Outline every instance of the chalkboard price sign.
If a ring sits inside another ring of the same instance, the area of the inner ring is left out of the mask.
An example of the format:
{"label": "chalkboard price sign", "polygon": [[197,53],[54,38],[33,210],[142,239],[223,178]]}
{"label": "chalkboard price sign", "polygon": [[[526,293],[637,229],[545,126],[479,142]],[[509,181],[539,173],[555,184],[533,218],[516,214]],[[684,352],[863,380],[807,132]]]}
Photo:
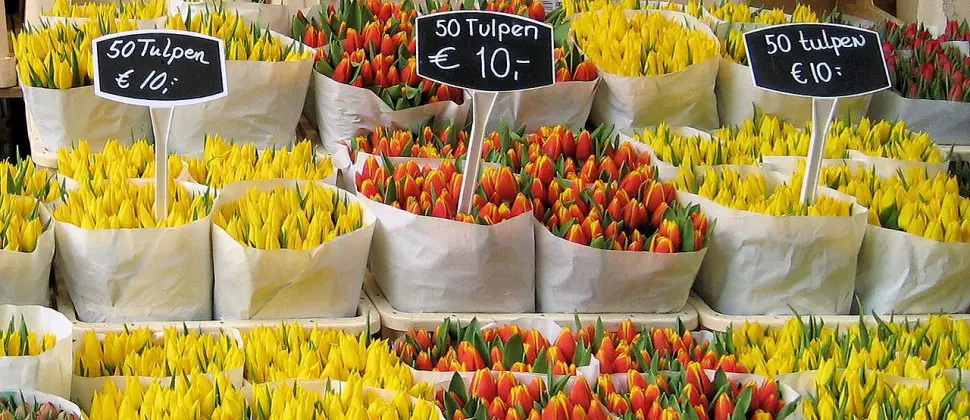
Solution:
{"label": "chalkboard price sign", "polygon": [[801,23],[771,26],[751,31],[744,34],[748,58],[756,87],[785,94],[821,98],[833,98],[855,96],[872,93],[892,87],[878,34],[873,31],[843,25],[815,23]]}
{"label": "chalkboard price sign", "polygon": [[484,11],[453,11],[419,16],[416,20],[416,39],[417,73],[424,78],[448,85],[474,90],[495,92],[524,90],[551,85],[555,83],[553,29],[550,25],[512,14]]}
{"label": "chalkboard price sign", "polygon": [[227,95],[228,89],[225,72],[224,43],[220,39],[196,33],[170,30],[139,30],[106,35],[93,40],[95,93],[99,96],[125,103],[154,107],[171,107],[203,102]]}

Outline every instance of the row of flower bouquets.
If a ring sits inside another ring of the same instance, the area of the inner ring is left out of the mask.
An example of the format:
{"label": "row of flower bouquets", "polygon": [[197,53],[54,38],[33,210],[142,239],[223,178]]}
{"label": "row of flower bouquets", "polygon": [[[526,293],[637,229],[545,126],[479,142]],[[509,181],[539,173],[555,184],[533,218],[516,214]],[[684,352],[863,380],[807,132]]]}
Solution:
{"label": "row of flower bouquets", "polygon": [[432,419],[545,419],[624,418],[647,419],[712,418],[717,419],[830,418],[837,413],[862,418],[962,418],[970,414],[970,404],[961,373],[970,365],[969,323],[942,316],[929,317],[923,325],[876,321],[842,330],[829,328],[816,320],[792,318],[781,327],[770,328],[754,322],[723,333],[689,332],[679,323],[676,329],[641,327],[626,319],[608,328],[600,321],[563,327],[545,319],[522,319],[500,325],[447,319],[432,330],[412,329],[392,342],[332,329],[306,328],[296,323],[256,327],[242,334],[238,330],[204,331],[175,326],[159,331],[135,328],[99,333],[89,331],[72,343],[72,325],[62,315],[47,308],[0,306],[9,326],[0,332],[4,342],[0,382],[7,392],[0,396],[0,407],[17,419],[79,418],[82,411],[91,419],[153,418],[167,412],[165,418],[265,419],[361,416]]}
{"label": "row of flower bouquets", "polygon": [[[36,131],[48,153],[83,138],[99,146],[111,138],[152,136],[147,109],[107,101],[93,95],[90,41],[103,33],[155,26],[196,31],[226,40],[230,96],[211,103],[180,108],[175,115],[169,150],[190,155],[201,155],[201,147],[195,140],[210,132],[241,139],[258,139],[258,148],[286,144],[304,109],[316,119],[324,142],[331,144],[382,125],[411,126],[432,116],[464,121],[469,107],[463,91],[419,78],[414,57],[413,21],[419,10],[411,4],[358,0],[299,13],[274,32],[247,25],[271,15],[272,5],[229,7],[208,14],[205,9],[159,8],[156,1],[139,2],[146,12],[99,10],[65,5],[47,13],[48,27],[37,25],[14,38],[19,74]],[[793,15],[733,5],[710,8],[672,4],[649,4],[646,11],[628,16],[621,9],[641,6],[592,1],[565,2],[564,9],[546,12],[538,0],[519,0],[508,2],[482,1],[474,7],[520,14],[557,25],[571,24],[569,42],[562,38],[556,51],[557,85],[502,98],[491,120],[531,126],[562,124],[579,130],[588,119],[622,128],[665,123],[711,129],[752,117],[754,106],[797,122],[811,119],[810,100],[757,91],[751,83],[744,53],[741,31],[770,24],[834,20],[834,16],[819,16],[803,5]],[[941,141],[964,141],[963,102],[970,93],[964,78],[970,60],[948,45],[965,42],[966,26],[949,25],[939,39],[916,27],[880,29],[887,42],[886,50],[898,84],[908,98],[893,94],[870,96],[844,100],[838,115],[854,117],[902,118]],[[429,10],[447,10],[450,6],[433,1],[423,6]],[[960,103],[928,100],[952,98]],[[623,32],[623,40],[607,36]],[[181,13],[166,18],[168,9]],[[279,33],[293,34],[295,40]]]}
{"label": "row of flower bouquets", "polygon": [[[233,143],[210,135],[202,158],[169,157],[168,172],[180,182],[168,186],[169,213],[156,218],[152,182],[126,180],[154,176],[153,147],[143,140],[126,147],[111,141],[102,152],[92,152],[86,142],[59,152],[59,176],[25,163],[3,165],[1,191],[30,197],[5,196],[0,211],[9,222],[0,239],[12,280],[4,293],[8,302],[46,303],[51,260],[84,321],[231,319],[354,316],[368,262],[386,296],[397,309],[412,312],[675,312],[683,309],[692,287],[719,312],[752,314],[847,313],[855,290],[865,313],[964,313],[970,298],[957,284],[967,275],[966,251],[970,240],[970,200],[959,196],[957,181],[940,170],[944,165],[878,158],[827,160],[818,197],[810,206],[800,203],[802,158],[764,156],[765,167],[746,161],[737,149],[799,148],[808,135],[768,115],[713,137],[660,127],[625,138],[606,126],[575,132],[558,125],[528,133],[501,128],[485,138],[484,165],[468,212],[457,211],[463,176],[460,160],[408,156],[461,156],[467,147],[467,132],[449,124],[406,130],[382,129],[354,139],[341,150],[355,155],[316,156],[308,142],[278,150],[257,151],[251,143]],[[939,161],[943,155],[925,134],[909,132],[902,123],[834,124],[829,143],[857,149],[862,138]],[[344,167],[339,189],[335,187],[336,167]]]}

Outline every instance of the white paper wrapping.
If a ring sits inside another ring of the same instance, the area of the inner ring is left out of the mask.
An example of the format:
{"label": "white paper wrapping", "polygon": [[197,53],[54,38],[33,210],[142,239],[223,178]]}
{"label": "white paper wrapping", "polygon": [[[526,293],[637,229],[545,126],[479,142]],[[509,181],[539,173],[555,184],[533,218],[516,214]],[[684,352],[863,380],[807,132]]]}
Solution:
{"label": "white paper wrapping", "polygon": [[966,313],[970,305],[970,288],[965,287],[970,275],[970,243],[957,243],[940,242],[903,232],[869,225],[860,251],[856,288],[864,313],[892,314]]}
{"label": "white paper wrapping", "polygon": [[394,110],[381,100],[378,96],[368,89],[355,87],[337,82],[318,72],[313,71],[313,89],[316,108],[315,114],[321,139],[326,148],[337,143],[368,132],[379,126],[385,126],[395,128],[411,128],[426,121],[434,115],[436,121],[453,121],[459,127],[463,126],[470,108],[470,97],[466,94],[463,103],[459,105],[452,101],[439,102],[401,110]]}
{"label": "white paper wrapping", "polygon": [[[550,343],[555,343],[561,333],[563,328],[551,319],[535,318],[520,318],[509,322],[495,323],[490,323],[483,326],[482,330],[494,329],[506,325],[517,325],[523,329],[535,329]],[[415,382],[430,382],[446,389],[450,381],[456,372],[445,372],[423,371],[410,368]],[[586,366],[576,366],[576,376],[583,376],[592,389],[596,382],[600,374],[600,364],[593,354],[590,359],[590,363]],[[548,375],[526,372],[513,372],[515,378],[527,385],[536,377],[544,377]],[[475,374],[474,370],[467,372],[457,372],[468,387]],[[501,373],[496,371],[492,373],[495,378]]]}
{"label": "white paper wrapping", "polygon": [[37,239],[35,248],[31,253],[0,250],[0,280],[0,304],[35,305],[47,306],[51,304],[50,293],[50,274],[55,245],[54,229],[52,217],[45,205],[39,205],[40,224],[52,223]]}
{"label": "white paper wrapping", "polygon": [[874,94],[872,101],[869,108],[868,116],[873,119],[904,120],[911,130],[928,132],[934,141],[941,143],[964,145],[970,145],[970,120],[965,116],[970,115],[970,103],[941,100],[913,99],[905,98],[893,91],[888,90]]}
{"label": "white paper wrapping", "polygon": [[[854,199],[820,186],[818,193],[853,202],[852,217],[802,216],[778,217],[731,209],[717,204],[706,198],[692,194],[679,192],[679,199],[699,204],[709,218],[717,220],[717,227],[708,244],[708,255],[701,268],[694,290],[717,312],[734,315],[789,315],[794,310],[801,314],[845,314],[850,308],[858,257],[867,223],[867,210],[856,204]],[[765,172],[769,190],[783,180],[777,173]],[[755,169],[742,167],[740,173]]]}
{"label": "white paper wrapping", "polygon": [[73,325],[64,315],[54,310],[39,306],[26,306],[0,305],[0,321],[5,329],[12,318],[15,328],[19,328],[22,315],[28,331],[36,333],[39,341],[47,332],[56,336],[55,346],[36,356],[0,357],[0,389],[32,389],[66,398],[70,396],[72,359],[72,337]]}
{"label": "white paper wrapping", "polygon": [[533,312],[535,308],[535,243],[532,228],[534,216],[529,212],[491,226],[480,225],[412,214],[365,198],[358,193],[358,197],[376,216],[378,220],[370,250],[370,266],[381,289],[395,309],[406,312],[481,312],[500,313]]}
{"label": "white paper wrapping", "polygon": [[[762,166],[767,170],[774,171],[784,175],[791,175],[797,170],[799,161],[806,161],[807,157],[797,156],[762,156]],[[850,166],[854,172],[859,167],[871,168],[873,164],[865,164],[861,161],[856,159],[846,158],[844,159],[822,159],[821,167],[824,168],[836,166]]]}
{"label": "white paper wrapping", "polygon": [[283,34],[290,34],[292,21],[299,9],[290,5],[254,3],[243,1],[195,1],[167,0],[170,14],[180,13],[184,17],[189,14],[194,15],[201,13],[205,14],[212,11],[225,10],[237,14],[248,26],[255,25],[261,28],[268,28],[273,31]]}
{"label": "white paper wrapping", "polygon": [[485,133],[497,130],[499,121],[505,121],[508,127],[515,129],[525,125],[528,131],[534,131],[543,126],[563,125],[574,131],[579,131],[584,127],[591,111],[595,90],[601,79],[598,78],[592,81],[575,81],[558,83],[541,88],[522,91],[505,92],[498,95],[489,118]]}
{"label": "white paper wrapping", "polygon": [[[103,390],[108,381],[114,382],[119,391],[124,391],[129,377],[119,376],[85,377],[73,375],[70,394],[73,401],[77,401],[82,409],[90,411],[95,394]],[[184,381],[183,377],[151,377],[141,376],[132,378],[137,379],[145,388],[154,382],[164,386],[169,386],[173,380],[177,382]],[[231,383],[239,389],[244,385],[243,367],[218,372],[226,374]],[[224,328],[221,332],[237,342],[238,346],[242,349],[243,343],[240,332],[233,328]],[[73,346],[75,353],[83,350],[83,341],[76,341]],[[214,381],[217,373],[208,373],[204,376]],[[155,332],[154,339],[161,339],[163,332]],[[98,334],[99,340],[103,340],[105,334]]]}
{"label": "white paper wrapping", "polygon": [[[55,256],[55,273],[64,280],[77,311],[78,320],[85,322],[174,321],[210,320],[212,312],[212,267],[210,229],[210,215],[188,224],[172,228],[128,229],[84,229],[69,223],[54,224],[57,249]],[[190,192],[203,193],[204,187],[182,183]]]}
{"label": "white paper wrapping", "polygon": [[669,313],[681,310],[686,303],[696,276],[706,253],[706,248],[696,252],[676,253],[658,253],[643,251],[628,251],[602,250],[574,243],[554,235],[539,222],[535,222],[536,250],[536,281],[537,311],[545,313],[605,313],[626,312],[649,313]]}
{"label": "white paper wrapping", "polygon": [[[239,142],[252,142],[257,149],[273,148],[291,144],[295,139],[295,130],[300,118],[309,83],[313,57],[302,60],[275,62],[231,60],[225,62],[229,92],[227,96],[199,104],[178,107],[174,110],[168,146],[170,153],[177,153],[192,157],[202,157],[205,134],[215,134]],[[283,46],[289,46],[294,41],[286,36],[274,33]]]}
{"label": "white paper wrapping", "polygon": [[[691,65],[682,71],[658,76],[629,77],[612,74],[599,70],[603,83],[597,90],[590,117],[593,122],[614,124],[618,129],[656,125],[665,122],[671,125],[681,125],[713,130],[719,126],[714,88],[718,69],[718,57],[713,58]],[[697,19],[679,12],[654,11],[627,11],[628,16],[638,13],[661,13],[666,17],[677,22],[686,22],[689,27],[700,30],[717,42],[716,38],[708,26]]]}
{"label": "white paper wrapping", "polygon": [[918,167],[925,168],[928,177],[933,177],[939,172],[946,172],[948,168],[947,163],[927,163],[923,162],[870,156],[855,150],[848,150],[849,158],[858,161],[867,168],[874,168],[877,177],[888,178],[896,176],[899,170],[903,170],[904,175],[908,167]]}
{"label": "white paper wrapping", "polygon": [[47,152],[54,153],[61,147],[72,147],[78,140],[87,139],[92,151],[101,151],[108,140],[117,139],[122,145],[130,145],[134,139],[144,138],[153,139],[149,112],[147,107],[124,104],[95,96],[93,85],[62,90],[31,87],[21,83],[26,105],[37,128],[37,134],[42,141]]}
{"label": "white paper wrapping", "polygon": [[[376,219],[365,207],[363,214],[363,228],[340,236],[311,250],[293,250],[289,249],[261,250],[240,244],[221,227],[213,223],[212,236],[214,275],[214,315],[216,319],[265,319],[347,317],[356,315],[365,273],[368,253]],[[268,191],[281,187],[306,191],[308,183],[282,180],[238,182],[223,189],[213,211],[243,196],[252,188]],[[359,202],[356,197],[347,192],[322,183],[317,183],[337,192],[341,198],[353,202]]]}
{"label": "white paper wrapping", "polygon": [[[721,125],[736,125],[747,119],[753,118],[755,108],[766,114],[777,116],[796,125],[812,120],[811,98],[779,94],[758,88],[754,85],[750,68],[720,56],[716,85],[717,109]],[[855,124],[865,116],[871,99],[871,94],[848,98],[839,98],[835,119],[850,117]]]}
{"label": "white paper wrapping", "polygon": [[66,399],[59,396],[38,391],[31,389],[22,389],[0,389],[0,394],[9,394],[16,404],[20,404],[25,403],[38,405],[47,403],[51,403],[54,407],[66,413],[73,414],[80,420],[83,414],[80,408],[74,403]]}

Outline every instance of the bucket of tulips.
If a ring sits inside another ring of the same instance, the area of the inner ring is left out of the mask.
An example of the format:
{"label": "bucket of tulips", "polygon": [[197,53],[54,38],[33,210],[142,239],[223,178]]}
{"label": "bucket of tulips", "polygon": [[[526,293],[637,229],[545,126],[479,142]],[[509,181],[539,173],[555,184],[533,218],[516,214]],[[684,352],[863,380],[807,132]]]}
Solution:
{"label": "bucket of tulips", "polygon": [[336,328],[306,328],[295,322],[291,324],[282,323],[275,326],[257,326],[244,334],[246,361],[245,370],[245,380],[254,384],[269,383],[292,380],[310,381],[323,380],[348,381],[354,376],[360,377],[369,385],[393,391],[402,391],[421,399],[430,400],[433,396],[432,384],[415,380],[412,376],[411,369],[396,356],[387,340],[374,340],[366,333],[357,336]]}
{"label": "bucket of tulips", "polygon": [[267,29],[280,34],[290,34],[292,20],[297,12],[308,7],[303,0],[250,1],[246,0],[231,1],[213,0],[166,0],[168,4],[169,15],[181,14],[182,16],[213,13],[230,12],[242,19],[244,26],[249,27],[253,26]]}
{"label": "bucket of tulips", "polygon": [[222,10],[218,12],[171,16],[167,24],[167,29],[186,30],[216,37],[225,41],[226,71],[229,93],[226,97],[204,103],[179,107],[173,112],[169,145],[170,152],[193,157],[202,156],[204,145],[198,140],[210,133],[217,133],[228,138],[241,139],[253,142],[258,150],[292,144],[295,139],[294,131],[299,121],[310,80],[310,74],[313,61],[313,51],[302,43],[268,29],[246,24],[241,16],[231,11]]}
{"label": "bucket of tulips", "polygon": [[419,165],[439,165],[442,159],[459,159],[466,156],[470,119],[464,128],[456,126],[453,122],[434,123],[434,116],[429,120],[413,128],[378,127],[369,133],[356,136],[348,142],[342,142],[337,144],[337,156],[345,152],[351,162],[342,171],[341,187],[351,191],[356,191],[355,186],[356,173],[361,172],[364,163],[371,157],[381,157],[396,165],[412,160]]}
{"label": "bucket of tulips", "polygon": [[694,17],[678,12],[663,10],[632,11],[610,4],[597,10],[583,13],[572,19],[571,31],[577,45],[596,67],[603,82],[596,93],[590,117],[594,122],[615,124],[619,129],[655,125],[665,121],[675,125],[683,125],[712,130],[719,125],[714,90],[718,64],[719,42],[708,26]]}
{"label": "bucket of tulips", "polygon": [[445,420],[435,403],[427,399],[415,398],[402,391],[392,391],[365,385],[366,381],[354,374],[346,381],[286,381],[257,385],[244,389],[244,393],[250,396],[249,410],[255,413],[286,413],[297,419],[324,418],[351,418],[358,416],[389,419],[394,418],[421,420]]}
{"label": "bucket of tulips", "polygon": [[0,305],[0,320],[6,327],[0,329],[0,338],[4,344],[0,352],[0,390],[21,389],[31,389],[65,398],[70,397],[71,387],[71,345],[73,325],[64,315],[54,310],[39,306],[26,306]]}
{"label": "bucket of tulips", "polygon": [[910,167],[925,169],[931,175],[947,171],[946,159],[942,150],[927,131],[913,131],[906,120],[872,120],[865,118],[856,125],[841,128],[844,130],[848,127],[847,139],[851,142],[847,145],[849,157],[874,168],[878,176],[889,177]]}
{"label": "bucket of tulips", "polygon": [[[438,384],[452,379],[454,373],[467,380],[478,375],[478,371],[484,370],[517,372],[526,378],[532,378],[553,375],[560,377],[576,376],[585,377],[588,382],[595,381],[601,370],[600,354],[594,353],[607,339],[603,330],[599,329],[600,335],[582,337],[548,319],[536,319],[524,318],[501,324],[490,324],[483,326],[475,319],[465,325],[456,319],[447,318],[433,331],[413,329],[395,343],[395,352],[402,361],[410,366],[415,380]],[[588,344],[598,338],[600,342],[595,346]]]}
{"label": "bucket of tulips", "polygon": [[319,156],[314,153],[314,148],[310,141],[305,139],[292,145],[258,150],[253,142],[241,143],[229,141],[218,135],[206,134],[204,142],[204,150],[201,158],[186,158],[188,180],[215,189],[221,189],[237,182],[285,179],[292,180],[321,181],[331,185],[336,184],[337,170],[334,164],[334,158],[330,156]]}
{"label": "bucket of tulips", "polygon": [[957,45],[953,45],[953,41],[970,41],[970,26],[952,21],[947,23],[944,34],[937,37],[924,28],[911,24],[903,27],[890,22],[880,29],[884,43],[883,49],[894,85],[893,89],[875,93],[868,115],[873,118],[894,119],[903,120],[916,129],[930,133],[935,139],[949,143],[970,144],[970,125],[964,117],[970,110],[970,56]]}
{"label": "bucket of tulips", "polygon": [[108,139],[151,138],[152,133],[149,113],[146,107],[124,104],[95,96],[92,78],[93,72],[91,41],[104,34],[136,29],[133,21],[101,18],[88,20],[77,26],[60,22],[47,27],[29,27],[12,38],[15,55],[18,62],[18,77],[23,90],[25,103],[43,150],[32,150],[33,154],[54,153],[61,147],[68,147],[79,139],[87,139],[94,150],[101,150]]}
{"label": "bucket of tulips", "polygon": [[91,419],[116,419],[132,417],[146,417],[191,418],[201,416],[213,419],[247,419],[249,415],[247,401],[240,384],[234,383],[226,373],[207,375],[200,373],[182,375],[177,379],[162,382],[154,381],[143,384],[137,377],[125,378],[119,385],[109,380],[102,389],[96,391],[87,411]]}
{"label": "bucket of tulips", "polygon": [[452,160],[442,160],[439,165],[419,166],[414,160],[395,165],[385,159],[382,164],[375,156],[365,160],[356,181],[358,195],[378,219],[370,254],[371,268],[381,289],[396,309],[411,312],[532,312],[535,308],[535,244],[532,229],[532,204],[523,192],[519,177],[508,167],[486,166],[480,176],[480,186],[475,191],[472,213],[459,213],[457,209],[463,174]]}
{"label": "bucket of tulips", "polygon": [[856,169],[849,167],[824,168],[822,179],[823,184],[855,197],[861,205],[869,207],[869,223],[859,256],[859,265],[856,277],[856,292],[859,297],[861,308],[881,314],[963,313],[970,307],[970,293],[961,285],[970,273],[970,263],[964,257],[970,250],[970,199],[960,196],[957,179],[942,172],[932,175],[919,168],[910,168],[887,178],[880,177],[870,168],[864,166]]}
{"label": "bucket of tulips", "polygon": [[218,375],[226,375],[230,382],[237,387],[242,385],[244,360],[243,344],[239,331],[231,328],[212,332],[205,332],[200,329],[190,330],[184,326],[169,326],[160,331],[153,331],[146,327],[131,329],[126,328],[118,332],[96,333],[92,330],[87,331],[82,338],[74,343],[74,364],[71,397],[83,408],[90,411],[98,393],[115,387],[124,388],[129,381],[133,381],[146,388],[153,384],[160,384],[165,387],[198,375],[213,379]]}
{"label": "bucket of tulips", "polygon": [[222,189],[213,211],[214,315],[215,319],[265,319],[346,317],[356,315],[376,218],[352,194],[321,182],[306,182],[287,180],[239,182]]}
{"label": "bucket of tulips", "polygon": [[75,404],[64,398],[30,389],[0,390],[0,418],[15,420],[33,420],[37,419],[62,420],[80,420],[84,417],[81,409]]}
{"label": "bucket of tulips", "polygon": [[[109,139],[101,151],[92,151],[90,144],[87,140],[78,140],[73,148],[64,147],[57,149],[57,159],[58,177],[64,184],[67,189],[75,189],[83,182],[102,183],[110,179],[138,179],[155,177],[155,148],[145,139],[139,139],[128,145],[123,144],[114,139]],[[187,166],[179,156],[173,154],[168,157],[168,174],[171,179],[188,180]]]}
{"label": "bucket of tulips", "polygon": [[51,25],[61,22],[71,25],[83,25],[87,20],[110,19],[119,19],[133,22],[136,29],[154,29],[164,27],[167,19],[167,8],[165,0],[135,0],[123,3],[104,2],[104,3],[95,2],[79,4],[72,4],[67,0],[54,0],[51,6],[42,5],[40,20],[41,25]]}
{"label": "bucket of tulips", "polygon": [[55,235],[57,245],[55,274],[64,280],[78,313],[78,319],[87,322],[210,320],[212,312],[212,266],[209,215],[215,196],[203,187],[171,180],[168,190],[168,212],[163,218],[155,215],[155,189],[153,181],[112,179],[101,182],[82,182],[78,188],[69,192],[64,202],[53,210]]}
{"label": "bucket of tulips", "polygon": [[[763,25],[745,23],[739,28],[726,26],[716,31],[721,43],[721,54],[719,58],[716,88],[718,114],[722,125],[741,124],[744,120],[754,118],[760,113],[767,113],[798,124],[812,121],[811,99],[772,92],[756,87],[753,82],[747,58],[743,33]],[[847,119],[857,122],[866,115],[872,95],[864,95],[848,98],[840,98],[836,110],[836,117]],[[728,2],[724,6],[736,4]],[[815,19],[806,21],[819,21]]]}
{"label": "bucket of tulips", "polygon": [[809,205],[799,202],[802,170],[789,177],[750,166],[720,166],[696,172],[691,167],[683,167],[674,184],[687,201],[699,204],[702,211],[718,221],[717,232],[708,243],[708,256],[701,268],[694,290],[717,312],[738,315],[764,315],[787,314],[793,310],[802,314],[845,314],[850,310],[859,250],[866,231],[867,211],[852,198],[820,186],[815,202]]}
{"label": "bucket of tulips", "polygon": [[[53,219],[46,206],[34,197],[9,194],[0,194],[0,220],[3,220],[3,228],[0,232],[0,276],[4,281],[0,288],[0,303],[50,306],[50,274],[54,251],[54,236]],[[9,169],[0,167],[0,170]]]}
{"label": "bucket of tulips", "polygon": [[704,248],[709,228],[706,218],[696,207],[686,208],[676,202],[673,185],[658,183],[648,153],[635,151],[631,144],[618,142],[610,126],[599,126],[593,132],[583,131],[576,134],[562,125],[553,127],[541,127],[536,132],[514,140],[518,133],[494,132],[487,141],[487,155],[494,155],[505,146],[504,159],[524,153],[523,170],[535,211],[537,309],[542,312],[669,312],[681,309],[686,303],[690,287],[704,257]]}
{"label": "bucket of tulips", "polygon": [[437,122],[452,121],[459,126],[463,126],[470,105],[462,90],[425,80],[417,75],[413,26],[417,12],[410,2],[399,4],[388,2],[356,0],[341,2],[339,10],[331,5],[317,17],[294,20],[294,34],[302,35],[302,42],[317,50],[312,92],[315,117],[324,146],[348,140],[382,126],[397,128],[410,128],[427,121],[433,116]]}
{"label": "bucket of tulips", "polygon": [[792,388],[762,376],[703,369],[698,362],[690,362],[680,371],[659,372],[654,369],[643,373],[633,371],[601,377],[596,384],[594,395],[601,400],[612,414],[621,418],[646,419],[677,418],[722,419],[783,419],[795,414],[799,404],[799,396]]}
{"label": "bucket of tulips", "polygon": [[740,143],[724,141],[706,132],[689,127],[678,126],[672,127],[664,122],[656,126],[639,129],[621,131],[619,140],[630,142],[636,150],[648,153],[660,179],[673,179],[681,166],[696,167],[704,167],[720,165],[758,165],[759,161],[756,155],[749,149],[741,147]]}

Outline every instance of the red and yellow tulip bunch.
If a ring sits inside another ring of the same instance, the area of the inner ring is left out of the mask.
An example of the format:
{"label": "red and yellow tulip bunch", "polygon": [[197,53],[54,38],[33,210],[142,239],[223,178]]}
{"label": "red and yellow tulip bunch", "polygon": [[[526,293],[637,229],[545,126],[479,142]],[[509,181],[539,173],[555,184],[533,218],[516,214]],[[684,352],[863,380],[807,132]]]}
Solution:
{"label": "red and yellow tulip bunch", "polygon": [[724,371],[719,369],[711,380],[700,364],[692,362],[680,373],[665,377],[655,371],[644,374],[629,371],[626,387],[627,392],[618,392],[613,377],[604,375],[598,381],[596,394],[603,401],[610,412],[620,417],[640,420],[694,418],[701,420],[712,419],[718,420],[735,419],[771,419],[787,417],[795,408],[795,404],[784,405],[777,383],[772,379],[767,379],[760,385],[751,379],[742,384],[728,379]]}
{"label": "red and yellow tulip bunch", "polygon": [[436,128],[432,121],[414,130],[406,129],[395,129],[387,127],[378,127],[368,135],[358,136],[351,140],[350,146],[353,151],[358,151],[370,154],[391,157],[409,157],[454,159],[464,156],[467,152],[468,131],[457,127],[451,121],[440,128]]}
{"label": "red and yellow tulip bunch", "polygon": [[590,60],[585,59],[583,55],[575,45],[557,48],[553,51],[556,65],[556,82],[559,83],[573,81],[579,81],[583,82],[596,80],[598,74],[595,66]]}
{"label": "red and yellow tulip bunch", "polygon": [[463,94],[460,89],[431,82],[417,75],[414,54],[413,24],[417,13],[413,7],[374,0],[354,0],[341,3],[340,11],[331,6],[320,17],[321,21],[307,19],[301,15],[294,21],[294,34],[299,37],[308,45],[317,49],[315,69],[319,72],[337,82],[371,90],[391,108],[397,110],[443,101],[463,102]]}
{"label": "red and yellow tulip bunch", "polygon": [[588,366],[592,358],[592,347],[576,340],[566,329],[553,344],[536,329],[528,329],[512,324],[503,325],[497,328],[483,329],[476,319],[466,325],[447,319],[432,332],[425,330],[410,330],[403,341],[396,346],[395,350],[401,360],[419,370],[446,372],[451,371],[466,372],[489,368],[496,371],[551,373],[558,375],[575,375],[577,367]]}
{"label": "red and yellow tulip bunch", "polygon": [[451,160],[444,160],[438,168],[433,169],[427,165],[421,168],[413,160],[395,166],[385,160],[385,165],[380,165],[376,157],[370,155],[364,163],[362,172],[357,174],[356,180],[357,190],[367,198],[414,214],[454,220],[462,222],[489,225],[496,224],[532,210],[531,203],[520,190],[518,177],[507,167],[486,167],[481,175],[479,187],[473,199],[472,214],[458,213],[457,206],[460,195],[463,175]]}
{"label": "red and yellow tulip bunch", "polygon": [[453,378],[448,389],[439,391],[436,398],[440,408],[445,412],[446,417],[452,420],[460,420],[474,418],[482,418],[512,420],[556,420],[575,419],[604,420],[608,417],[605,407],[595,396],[585,379],[581,375],[572,386],[567,389],[567,378],[555,379],[548,386],[544,377],[535,377],[526,384],[518,380],[511,372],[494,373],[482,368],[476,372],[468,390],[457,373]]}

